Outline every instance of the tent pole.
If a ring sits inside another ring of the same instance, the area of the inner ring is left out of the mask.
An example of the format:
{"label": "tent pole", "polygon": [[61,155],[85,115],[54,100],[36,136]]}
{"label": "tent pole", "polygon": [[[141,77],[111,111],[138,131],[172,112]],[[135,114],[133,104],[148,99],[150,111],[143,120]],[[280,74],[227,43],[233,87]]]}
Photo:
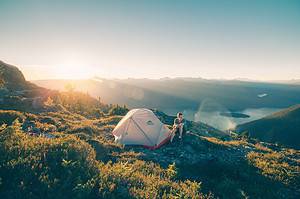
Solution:
{"label": "tent pole", "polygon": [[136,122],[136,121],[131,118],[130,118],[135,124],[142,132],[149,142],[153,145],[156,145],[154,144],[153,143],[142,129]]}

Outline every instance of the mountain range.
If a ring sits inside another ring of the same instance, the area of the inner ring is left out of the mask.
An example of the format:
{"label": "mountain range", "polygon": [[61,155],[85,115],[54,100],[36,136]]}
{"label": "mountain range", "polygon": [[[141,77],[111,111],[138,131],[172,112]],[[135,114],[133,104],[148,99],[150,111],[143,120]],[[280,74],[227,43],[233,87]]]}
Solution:
{"label": "mountain range", "polygon": [[75,90],[88,93],[95,97],[101,96],[103,102],[108,102],[122,104],[126,104],[130,107],[145,107],[158,108],[167,112],[174,113],[180,110],[186,110],[221,111],[232,111],[236,112],[251,108],[285,108],[293,105],[299,103],[300,99],[300,85],[295,85],[255,82],[215,80],[207,80],[199,78],[178,78],[172,79],[168,78],[156,80],[150,79],[126,79],[118,80],[98,78],[88,80],[48,80],[32,81],[36,84],[50,89],[65,90],[65,85],[70,84],[74,85]]}

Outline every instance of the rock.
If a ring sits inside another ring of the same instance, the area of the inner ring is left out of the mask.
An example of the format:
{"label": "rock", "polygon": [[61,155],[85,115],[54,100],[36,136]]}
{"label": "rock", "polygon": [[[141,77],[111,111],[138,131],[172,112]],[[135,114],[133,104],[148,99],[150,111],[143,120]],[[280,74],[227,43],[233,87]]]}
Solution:
{"label": "rock", "polygon": [[26,81],[24,76],[20,70],[16,67],[12,65],[7,64],[1,61],[0,62],[0,75],[4,82],[4,87],[8,89],[9,90],[18,91],[30,88],[37,87],[37,86]]}
{"label": "rock", "polygon": [[195,153],[195,152],[191,146],[189,145],[188,144],[185,148],[186,151],[190,153]]}

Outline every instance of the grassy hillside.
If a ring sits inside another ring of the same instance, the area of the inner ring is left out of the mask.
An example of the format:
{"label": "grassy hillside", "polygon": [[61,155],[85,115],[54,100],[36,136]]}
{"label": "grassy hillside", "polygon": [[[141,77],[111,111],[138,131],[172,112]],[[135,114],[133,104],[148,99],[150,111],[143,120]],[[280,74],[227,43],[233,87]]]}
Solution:
{"label": "grassy hillside", "polygon": [[[287,149],[282,149],[270,144],[264,144],[241,138],[231,138],[225,142],[221,138],[205,136],[206,132],[200,128],[193,126],[193,132],[185,135],[183,142],[179,142],[176,138],[174,143],[169,143],[157,150],[152,151],[141,147],[120,146],[115,144],[111,131],[122,117],[117,115],[105,115],[100,118],[87,118],[82,115],[68,112],[46,112],[38,114],[10,111],[1,111],[1,115],[10,126],[2,126],[0,132],[0,180],[0,198],[41,198],[63,198],[67,197],[84,198],[109,197],[132,198],[172,198],[176,197],[195,198],[210,198],[214,197],[235,198],[251,197],[256,198],[296,198],[300,193],[300,174],[299,151]],[[19,121],[15,121],[16,115]]]}
{"label": "grassy hillside", "polygon": [[300,135],[300,105],[296,105],[281,111],[273,114],[264,118],[237,126],[236,129],[238,132],[242,132],[247,131],[251,137],[257,138],[264,141],[283,144],[295,148],[300,149],[300,141],[299,143]]}
{"label": "grassy hillside", "polygon": [[[34,94],[34,98],[42,94],[40,107],[35,107],[31,104],[25,105],[20,102],[11,105],[12,111],[8,105],[0,111],[0,198],[198,198],[300,198],[300,151],[281,147],[240,136],[231,137],[216,129],[204,124],[188,121],[190,133],[185,134],[182,142],[175,138],[174,143],[169,143],[156,150],[150,150],[137,146],[122,146],[115,143],[111,132],[116,125],[128,111],[126,106],[103,104],[100,99],[95,99],[86,94],[76,92],[71,89],[66,92],[58,92],[46,90]],[[155,114],[166,124],[170,124],[175,117],[169,116],[158,110],[154,110]],[[10,90],[5,96],[13,93],[24,98],[30,97]]]}

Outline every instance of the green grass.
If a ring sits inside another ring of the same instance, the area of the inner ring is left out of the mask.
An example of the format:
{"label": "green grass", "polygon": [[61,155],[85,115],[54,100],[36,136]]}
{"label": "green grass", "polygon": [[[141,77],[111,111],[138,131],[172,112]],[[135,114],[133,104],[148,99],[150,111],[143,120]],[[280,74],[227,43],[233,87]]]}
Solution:
{"label": "green grass", "polygon": [[[0,132],[0,198],[94,198],[98,197],[111,198],[211,198],[200,192],[200,183],[187,180],[183,181],[174,179],[176,173],[173,167],[166,169],[162,168],[157,164],[139,160],[135,160],[130,162],[118,160],[105,162],[103,159],[109,157],[112,151],[121,150],[116,145],[96,134],[90,135],[90,132],[82,132],[95,138],[94,142],[82,140],[77,136],[62,132],[54,133],[57,138],[50,139],[42,137],[36,137],[30,136],[21,130],[21,124],[14,122],[13,126],[1,126]],[[83,120],[83,125],[90,124],[91,120]],[[52,116],[54,120],[62,115]]]}

